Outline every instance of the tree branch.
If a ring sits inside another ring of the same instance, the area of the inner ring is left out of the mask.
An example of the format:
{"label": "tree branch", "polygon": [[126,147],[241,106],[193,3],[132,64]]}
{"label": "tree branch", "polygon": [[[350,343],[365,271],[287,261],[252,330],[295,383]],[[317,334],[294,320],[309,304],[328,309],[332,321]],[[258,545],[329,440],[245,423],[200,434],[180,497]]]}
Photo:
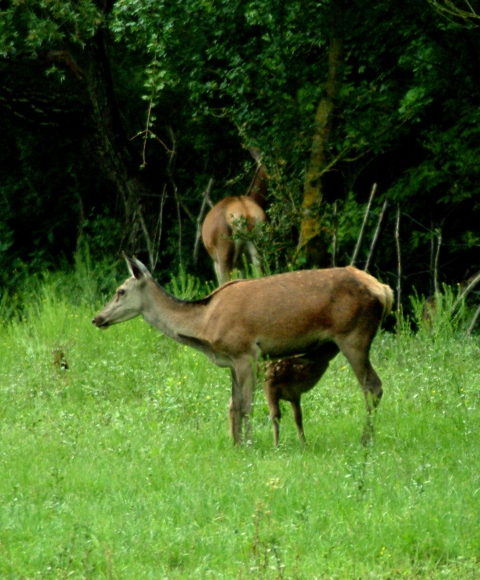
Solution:
{"label": "tree branch", "polygon": [[[475,11],[468,0],[463,0],[468,9],[464,10],[460,8],[451,0],[427,0],[430,5],[441,15],[454,25],[469,28],[475,28],[479,26],[475,21],[480,20],[480,16]],[[457,21],[463,21],[463,24]]]}
{"label": "tree branch", "polygon": [[354,266],[363,238],[366,224],[369,215],[372,202],[376,191],[377,185],[378,184],[374,183],[372,188],[367,206],[364,217],[355,249],[351,261],[350,265]]}
{"label": "tree branch", "polygon": [[195,242],[193,256],[194,264],[197,265],[198,259],[199,246],[201,237],[201,232],[203,220],[205,214],[208,206],[212,207],[212,203],[210,199],[210,194],[214,179],[210,178],[205,191],[202,195],[203,199],[200,211],[197,220],[197,226]]}
{"label": "tree branch", "polygon": [[365,267],[365,271],[368,272],[369,267],[379,235],[381,226],[388,204],[388,199],[385,199],[378,220],[376,228],[371,244],[369,253]]}

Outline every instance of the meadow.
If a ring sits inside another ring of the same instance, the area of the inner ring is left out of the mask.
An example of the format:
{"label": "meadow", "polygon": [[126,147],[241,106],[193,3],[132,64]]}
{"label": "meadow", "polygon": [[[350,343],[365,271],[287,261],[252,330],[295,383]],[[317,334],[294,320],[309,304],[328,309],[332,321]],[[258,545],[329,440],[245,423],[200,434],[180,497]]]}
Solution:
{"label": "meadow", "polygon": [[[56,275],[34,285],[17,300],[24,306],[13,314],[6,298],[1,302],[0,351],[0,577],[4,579],[236,579],[477,579],[480,562],[480,341],[478,336],[467,337],[458,324],[440,314],[432,329],[426,325],[413,332],[405,321],[396,334],[381,331],[373,343],[372,361],[384,384],[384,396],[375,418],[375,440],[365,448],[360,443],[365,417],[363,396],[345,359],[339,354],[320,383],[302,398],[307,447],[300,446],[288,404],[284,407],[280,447],[275,450],[264,394],[258,387],[253,422],[254,444],[235,448],[230,439],[228,417],[230,382],[228,370],[215,368],[202,354],[178,345],[137,319],[100,332],[90,322],[108,294],[86,276],[66,279]],[[174,293],[192,294],[195,283],[190,281],[173,284]]]}

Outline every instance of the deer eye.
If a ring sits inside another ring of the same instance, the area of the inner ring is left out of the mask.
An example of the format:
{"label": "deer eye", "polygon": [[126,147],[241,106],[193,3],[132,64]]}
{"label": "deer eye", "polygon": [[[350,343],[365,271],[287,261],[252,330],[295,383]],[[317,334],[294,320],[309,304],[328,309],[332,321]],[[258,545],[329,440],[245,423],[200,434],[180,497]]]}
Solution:
{"label": "deer eye", "polygon": [[125,295],[125,291],[124,289],[120,289],[117,291],[117,295],[120,296],[121,296]]}

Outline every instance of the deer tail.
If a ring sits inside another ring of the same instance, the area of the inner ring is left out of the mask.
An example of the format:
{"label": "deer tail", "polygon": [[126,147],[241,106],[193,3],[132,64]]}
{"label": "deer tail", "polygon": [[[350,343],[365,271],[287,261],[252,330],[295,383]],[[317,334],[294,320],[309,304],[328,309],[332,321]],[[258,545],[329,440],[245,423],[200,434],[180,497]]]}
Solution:
{"label": "deer tail", "polygon": [[388,285],[382,284],[383,296],[379,296],[382,303],[383,308],[382,321],[392,310],[394,300],[394,296],[393,291]]}

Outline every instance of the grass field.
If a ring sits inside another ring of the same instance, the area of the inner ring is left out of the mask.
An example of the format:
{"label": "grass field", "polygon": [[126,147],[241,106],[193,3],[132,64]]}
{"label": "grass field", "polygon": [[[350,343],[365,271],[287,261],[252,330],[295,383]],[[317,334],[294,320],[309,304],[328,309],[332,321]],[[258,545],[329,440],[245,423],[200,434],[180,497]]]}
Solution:
{"label": "grass field", "polygon": [[137,319],[100,333],[90,323],[99,303],[60,298],[53,284],[40,285],[21,314],[0,326],[0,579],[247,579],[463,579],[480,577],[480,340],[466,337],[445,324],[435,332],[380,334],[374,342],[372,361],[383,381],[385,394],[375,419],[375,443],[365,448],[359,444],[365,418],[362,394],[343,356],[338,356],[320,384],[304,398],[304,418],[308,447],[300,448],[289,407],[285,407],[279,450],[274,450],[266,403],[260,388],[256,396],[252,447],[233,448],[230,440],[227,409],[230,395],[229,372],[215,367],[202,355],[176,344]]}

